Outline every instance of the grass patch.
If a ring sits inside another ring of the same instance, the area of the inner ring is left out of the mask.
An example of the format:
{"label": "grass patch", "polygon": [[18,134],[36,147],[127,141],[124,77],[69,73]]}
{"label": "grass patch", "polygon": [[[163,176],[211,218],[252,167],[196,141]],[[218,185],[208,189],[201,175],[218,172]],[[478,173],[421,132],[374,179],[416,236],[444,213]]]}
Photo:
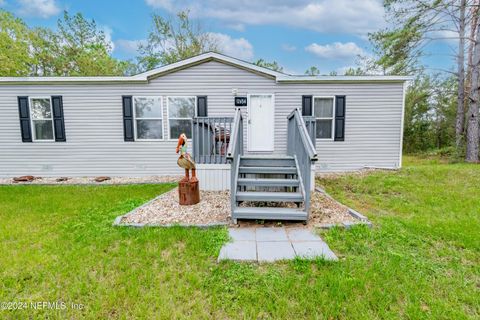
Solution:
{"label": "grass patch", "polygon": [[0,318],[100,318],[113,319],[136,318],[193,318],[197,319],[226,318],[243,318],[404,319],[474,319],[480,317],[480,248],[480,202],[478,198],[480,182],[479,166],[463,164],[448,164],[432,159],[407,158],[405,168],[398,172],[376,172],[366,176],[352,175],[317,181],[339,199],[368,216],[374,222],[375,228],[357,227],[347,231],[336,229],[321,234],[342,259],[338,262],[296,260],[273,264],[246,264],[227,262],[217,264],[216,257],[227,236],[225,228],[202,229],[192,228],[129,228],[111,226],[115,217],[170,189],[173,185],[91,186],[0,186],[0,301],[60,301],[84,304],[84,309],[0,311]]}

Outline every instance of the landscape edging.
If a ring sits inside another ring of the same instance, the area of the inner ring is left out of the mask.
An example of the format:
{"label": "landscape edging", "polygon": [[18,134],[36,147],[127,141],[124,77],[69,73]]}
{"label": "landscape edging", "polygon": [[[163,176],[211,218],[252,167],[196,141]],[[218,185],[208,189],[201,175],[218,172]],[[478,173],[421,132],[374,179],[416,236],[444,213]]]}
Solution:
{"label": "landscape edging", "polygon": [[348,229],[354,226],[359,225],[366,225],[371,228],[373,225],[371,221],[367,217],[355,210],[341,203],[329,194],[323,189],[317,186],[316,185],[315,191],[319,192],[341,206],[347,207],[348,213],[355,219],[360,222],[343,222],[340,224],[324,224],[320,225],[320,229],[330,229],[336,227],[344,228]]}
{"label": "landscape edging", "polygon": [[[203,224],[160,224],[138,223],[121,223],[122,220],[130,215],[134,214],[138,210],[143,208],[149,205],[155,201],[164,195],[162,194],[148,201],[140,206],[133,209],[127,213],[116,217],[113,223],[113,226],[123,227],[121,226],[130,227],[134,227],[138,228],[147,227],[164,227],[166,228],[178,226],[183,227],[193,227],[206,228],[220,226],[226,226],[231,224],[228,222],[222,222]],[[334,198],[323,189],[317,186],[316,186],[314,190],[321,193],[336,203],[342,206],[347,207],[348,213],[355,219],[360,222],[353,222],[345,221],[339,224],[322,224],[318,227],[321,229],[342,228],[348,229],[354,226],[359,225],[366,225],[370,227],[374,226],[368,218],[357,211],[341,203]]]}

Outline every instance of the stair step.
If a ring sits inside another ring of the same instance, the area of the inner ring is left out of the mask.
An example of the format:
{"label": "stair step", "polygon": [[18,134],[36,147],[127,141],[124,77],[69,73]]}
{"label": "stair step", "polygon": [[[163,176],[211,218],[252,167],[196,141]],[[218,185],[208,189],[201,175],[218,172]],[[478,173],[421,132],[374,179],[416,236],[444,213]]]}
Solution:
{"label": "stair step", "polygon": [[269,167],[265,166],[255,167],[248,167],[240,166],[239,169],[239,173],[260,174],[294,174],[298,173],[296,167]]}
{"label": "stair step", "polygon": [[241,159],[268,159],[289,159],[294,160],[294,158],[293,156],[283,155],[243,155],[242,154]]}
{"label": "stair step", "polygon": [[303,202],[303,195],[298,192],[245,192],[236,192],[236,201],[261,201],[284,202],[282,201],[289,202]]}
{"label": "stair step", "polygon": [[300,209],[287,208],[267,207],[238,207],[233,210],[233,215],[234,219],[261,219],[265,220],[267,219],[290,220],[307,220],[307,213]]}
{"label": "stair step", "polygon": [[284,187],[298,187],[299,185],[299,180],[297,179],[276,179],[260,178],[254,179],[256,178],[239,178],[237,181],[238,185],[245,186],[256,186],[275,187],[273,186],[279,187],[277,186]]}
{"label": "stair step", "polygon": [[269,167],[275,166],[284,167],[295,167],[295,161],[293,157],[242,157],[240,161],[240,166]]}

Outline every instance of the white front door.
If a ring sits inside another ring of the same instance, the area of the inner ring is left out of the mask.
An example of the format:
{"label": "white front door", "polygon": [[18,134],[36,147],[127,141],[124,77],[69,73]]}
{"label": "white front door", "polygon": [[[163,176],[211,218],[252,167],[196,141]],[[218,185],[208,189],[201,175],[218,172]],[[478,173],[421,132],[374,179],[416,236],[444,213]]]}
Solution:
{"label": "white front door", "polygon": [[274,151],[274,102],[273,95],[269,94],[253,94],[249,96],[248,111],[248,151]]}

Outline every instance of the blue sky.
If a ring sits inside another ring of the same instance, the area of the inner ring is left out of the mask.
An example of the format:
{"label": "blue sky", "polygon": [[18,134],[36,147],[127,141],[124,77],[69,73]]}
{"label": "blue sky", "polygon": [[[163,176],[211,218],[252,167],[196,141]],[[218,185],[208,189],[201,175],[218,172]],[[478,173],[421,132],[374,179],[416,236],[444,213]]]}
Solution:
{"label": "blue sky", "polygon": [[[201,1],[185,0],[16,0],[0,0],[0,7],[12,12],[23,19],[31,26],[41,26],[54,27],[63,10],[73,13],[80,12],[86,17],[95,20],[106,32],[113,45],[113,56],[123,59],[133,59],[136,55],[135,46],[146,38],[150,27],[150,17],[153,12],[166,16],[172,15],[177,11],[188,8],[193,16],[200,21],[206,31],[210,32],[218,41],[222,50],[227,54],[244,60],[251,61],[261,58],[271,61],[276,60],[287,73],[302,74],[311,66],[317,66],[323,74],[335,71],[342,73],[344,69],[355,65],[359,54],[368,56],[371,52],[367,38],[368,32],[377,30],[385,25],[381,0],[205,0]],[[432,54],[424,59],[425,63],[432,68],[447,69],[452,67],[451,48],[455,43],[439,42],[431,44],[428,49]]]}

